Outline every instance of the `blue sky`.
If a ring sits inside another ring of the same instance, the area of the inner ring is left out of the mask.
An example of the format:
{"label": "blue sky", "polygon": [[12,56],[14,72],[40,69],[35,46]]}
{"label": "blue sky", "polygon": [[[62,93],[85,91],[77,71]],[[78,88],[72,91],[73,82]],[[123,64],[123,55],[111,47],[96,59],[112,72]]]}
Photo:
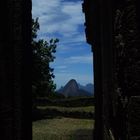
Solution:
{"label": "blue sky", "polygon": [[55,61],[50,65],[54,68],[55,79],[54,80],[57,85],[57,88],[64,85],[71,79],[76,79],[79,83],[84,85],[88,83],[93,83],[93,67],[92,63],[93,61],[91,49],[90,45],[86,44],[86,39],[84,31],[85,29],[84,25],[85,19],[84,15],[82,12],[82,1],[80,0],[32,0],[32,14],[33,18],[39,17],[40,29],[38,33],[38,37],[43,39],[48,40],[52,38],[58,38],[60,41],[57,46],[55,57],[56,55],[56,57]]}

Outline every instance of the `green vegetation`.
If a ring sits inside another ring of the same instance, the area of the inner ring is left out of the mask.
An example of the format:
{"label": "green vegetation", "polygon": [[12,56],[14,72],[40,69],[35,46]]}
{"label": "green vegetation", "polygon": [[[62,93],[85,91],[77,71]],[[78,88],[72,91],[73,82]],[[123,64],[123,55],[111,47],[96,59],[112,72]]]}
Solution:
{"label": "green vegetation", "polygon": [[68,111],[69,112],[73,112],[77,111],[82,112],[94,112],[94,106],[78,107],[66,107],[52,106],[38,106],[37,108],[42,110],[53,109],[63,112]]}
{"label": "green vegetation", "polygon": [[82,107],[73,107],[75,108],[71,107],[73,108],[69,107],[68,108],[66,107],[61,107],[53,106],[50,106],[46,107],[37,107],[37,108],[40,113],[40,118],[45,118],[43,119],[50,118],[54,118],[58,116],[61,116],[75,118],[80,118],[93,119],[94,117],[94,106]]}
{"label": "green vegetation", "polygon": [[70,107],[69,105],[68,107],[64,106],[57,106],[53,105],[51,106],[46,105],[42,106],[38,105],[37,108],[39,116],[40,114],[39,118],[34,121],[33,122],[33,140],[91,140],[93,139],[94,119],[94,107],[93,105],[87,106],[88,105],[82,106],[84,105],[80,106],[80,102],[81,104],[85,101],[83,100],[89,100],[89,98],[71,98],[67,99],[59,100],[59,104],[61,102],[69,102],[69,104],[70,106],[73,102],[76,103],[76,101],[79,101],[78,106]]}
{"label": "green vegetation", "polygon": [[62,117],[64,118],[59,118],[43,120],[38,121],[34,122],[33,123],[33,140],[92,140],[93,138],[93,132],[94,124],[94,120],[81,119],[67,118]]}
{"label": "green vegetation", "polygon": [[66,107],[50,106],[38,106],[36,110],[37,110],[36,116],[32,116],[34,117],[33,120],[43,119],[50,118],[55,118],[59,116],[75,118],[79,118],[82,119],[80,118],[87,119],[94,119],[94,106],[78,107]]}
{"label": "green vegetation", "polygon": [[44,119],[49,118],[53,118],[57,116],[71,117],[74,118],[81,118],[94,119],[94,97],[82,97],[78,98],[74,98],[64,99],[59,99],[53,100],[49,98],[38,98],[36,101],[36,109],[33,110],[33,120]]}
{"label": "green vegetation", "polygon": [[73,98],[64,98],[58,99],[42,98],[37,98],[36,103],[38,106],[59,106],[70,107],[74,107],[89,106],[94,106],[94,97],[75,97]]}
{"label": "green vegetation", "polygon": [[32,55],[33,59],[32,76],[32,86],[33,98],[38,97],[48,97],[53,95],[51,94],[54,94],[56,86],[54,83],[53,79],[54,77],[53,70],[54,69],[50,67],[50,63],[54,61],[55,57],[54,54],[56,51],[57,43],[60,41],[57,39],[52,39],[49,41],[48,41],[41,39],[37,39],[37,32],[39,29],[38,17],[35,21],[33,18],[32,23],[32,40],[31,44],[33,56]]}

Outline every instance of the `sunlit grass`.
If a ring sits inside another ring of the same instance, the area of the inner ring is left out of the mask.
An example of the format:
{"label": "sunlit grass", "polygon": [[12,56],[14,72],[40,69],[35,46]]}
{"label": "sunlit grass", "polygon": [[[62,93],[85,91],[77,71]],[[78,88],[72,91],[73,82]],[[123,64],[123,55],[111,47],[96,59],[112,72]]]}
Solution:
{"label": "sunlit grass", "polygon": [[94,120],[82,119],[66,118],[62,117],[64,118],[57,118],[44,120],[40,120],[35,122],[33,122],[33,140],[92,140],[93,138],[93,132],[94,124]]}

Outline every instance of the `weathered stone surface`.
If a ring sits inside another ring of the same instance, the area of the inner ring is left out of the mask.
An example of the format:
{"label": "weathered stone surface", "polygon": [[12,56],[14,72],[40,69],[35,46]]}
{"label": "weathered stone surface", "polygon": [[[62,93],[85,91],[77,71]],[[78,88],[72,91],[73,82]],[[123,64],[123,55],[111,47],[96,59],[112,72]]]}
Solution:
{"label": "weathered stone surface", "polygon": [[140,96],[134,96],[133,98],[132,96],[129,102],[128,109],[128,127],[129,135],[131,138],[135,138],[139,137],[140,139]]}
{"label": "weathered stone surface", "polygon": [[[133,105],[138,106],[131,96],[140,96],[140,75],[139,77],[140,69],[140,58],[139,60],[140,53],[139,49],[140,43],[140,13],[139,15],[140,7],[139,9],[140,3],[136,0],[92,0],[84,0],[83,9],[85,14],[86,24],[86,32],[87,42],[91,45],[94,55],[94,75],[95,97],[95,135],[94,139],[96,140],[100,139],[101,140],[107,139],[108,140],[112,139],[113,137],[117,140],[127,140],[132,138],[130,133],[133,133],[133,138],[136,138],[140,129],[137,124],[139,113],[136,113],[135,117],[130,113],[128,111],[128,104],[133,101]],[[133,127],[128,130],[128,124]],[[135,108],[135,111],[139,112],[138,109]],[[132,121],[134,123],[132,126]],[[113,135],[111,136],[109,132]]]}
{"label": "weathered stone surface", "polygon": [[31,130],[31,118],[30,120],[31,114],[31,83],[30,77],[31,51],[30,45],[31,39],[31,0],[5,0],[0,2],[0,10],[1,22],[0,47],[0,93],[1,91],[0,98],[0,128],[1,132],[0,139],[7,140],[30,140],[32,131]]}

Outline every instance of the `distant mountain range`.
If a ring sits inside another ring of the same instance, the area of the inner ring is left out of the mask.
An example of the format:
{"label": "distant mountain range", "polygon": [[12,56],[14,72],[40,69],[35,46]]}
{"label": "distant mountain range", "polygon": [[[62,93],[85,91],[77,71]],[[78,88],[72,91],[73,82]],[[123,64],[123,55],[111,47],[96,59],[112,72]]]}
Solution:
{"label": "distant mountain range", "polygon": [[82,89],[92,94],[94,93],[94,85],[90,83],[88,84],[87,84],[84,86],[80,84],[78,84],[80,89]]}
{"label": "distant mountain range", "polygon": [[92,96],[93,94],[93,86],[94,88],[93,84],[88,84],[85,86],[78,84],[76,80],[75,79],[71,79],[65,86],[60,88],[57,92],[62,94],[66,97],[82,96]]}

